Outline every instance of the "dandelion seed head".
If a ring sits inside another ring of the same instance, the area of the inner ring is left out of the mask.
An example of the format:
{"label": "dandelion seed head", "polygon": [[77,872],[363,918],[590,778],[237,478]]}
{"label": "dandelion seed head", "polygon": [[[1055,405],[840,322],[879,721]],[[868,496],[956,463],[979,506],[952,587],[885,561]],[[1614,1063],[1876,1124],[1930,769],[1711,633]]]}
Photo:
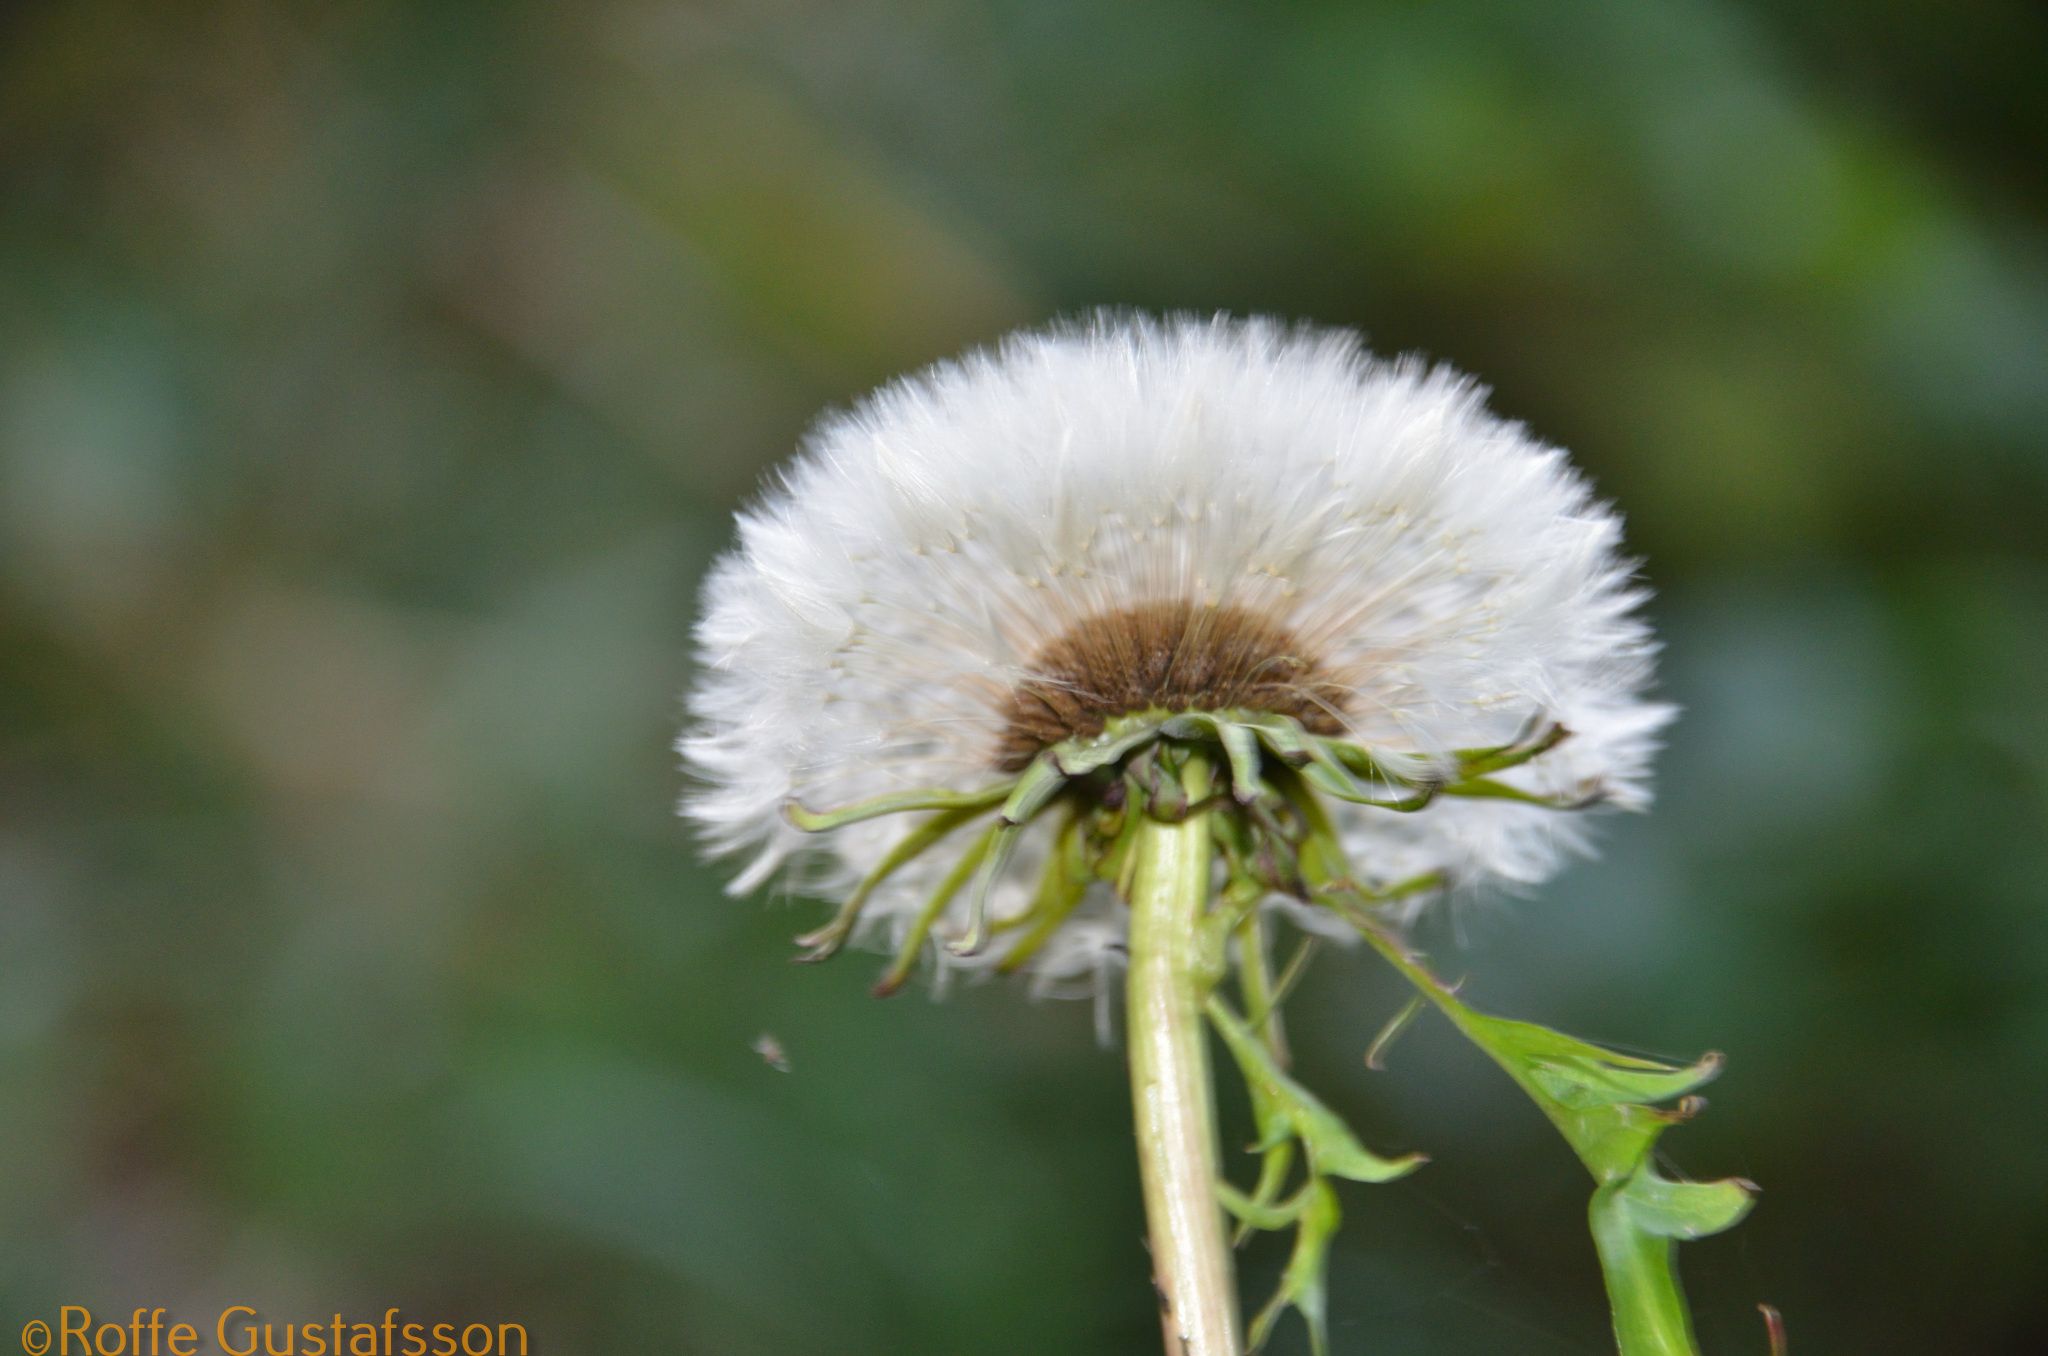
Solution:
{"label": "dandelion seed head", "polygon": [[[1555,449],[1486,410],[1482,388],[1450,369],[1369,357],[1351,334],[1256,321],[1103,317],[1029,334],[896,382],[818,425],[776,485],[739,517],[737,545],[710,572],[696,635],[700,665],[680,750],[695,782],[683,805],[716,853],[752,854],[732,888],[749,891],[776,875],[826,897],[846,891],[898,841],[902,824],[872,820],[808,838],[783,818],[786,802],[835,806],[898,790],[982,787],[1028,763],[1038,749],[1135,710],[1233,707],[1272,712],[1424,768],[1459,750],[1505,743],[1537,719],[1564,724],[1571,738],[1499,779],[1521,790],[1563,797],[1592,786],[1624,808],[1646,802],[1648,765],[1671,709],[1645,699],[1655,649],[1620,542],[1620,521]],[[1332,804],[1355,873],[1383,884],[1439,871],[1449,884],[1532,885],[1586,845],[1584,818],[1508,801],[1442,799],[1411,815]],[[1087,985],[1119,962],[1123,926],[1113,900],[1091,898],[1033,961],[1039,986]],[[950,861],[915,860],[876,891],[864,920],[866,941],[896,942]],[[997,922],[1027,909],[1054,829],[1033,824],[990,897]]]}

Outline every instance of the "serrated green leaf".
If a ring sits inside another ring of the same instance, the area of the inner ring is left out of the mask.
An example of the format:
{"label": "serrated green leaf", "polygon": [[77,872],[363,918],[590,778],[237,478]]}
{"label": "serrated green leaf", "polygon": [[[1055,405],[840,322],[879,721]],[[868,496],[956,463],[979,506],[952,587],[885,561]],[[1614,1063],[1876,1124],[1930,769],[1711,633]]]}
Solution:
{"label": "serrated green leaf", "polygon": [[1325,1281],[1327,1250],[1342,1217],[1335,1192],[1322,1180],[1313,1180],[1304,1187],[1297,1216],[1295,1244],[1275,1294],[1253,1320],[1248,1333],[1249,1350],[1256,1352],[1264,1346],[1280,1316],[1291,1306],[1301,1313],[1309,1329],[1313,1356],[1325,1356],[1328,1350]]}
{"label": "serrated green leaf", "polygon": [[1306,1197],[1299,1196],[1287,1202],[1263,1201],[1256,1194],[1250,1195],[1240,1192],[1226,1181],[1220,1181],[1215,1185],[1218,1200],[1230,1214],[1241,1221],[1248,1230],[1275,1231],[1297,1223]]}
{"label": "serrated green leaf", "polygon": [[1675,1269],[1675,1241],[1703,1237],[1735,1225],[1749,1210],[1755,1188],[1736,1179],[1702,1183],[1674,1181],[1657,1174],[1650,1155],[1661,1132],[1697,1109],[1697,1098],[1668,1111],[1648,1104],[1689,1093],[1719,1072],[1720,1057],[1712,1055],[1686,1066],[1614,1052],[1534,1024],[1493,1017],[1468,1007],[1369,917],[1353,916],[1363,934],[1421,993],[1517,1082],[1560,1131],[1598,1183],[1589,1208],[1589,1222],[1607,1286],[1620,1356],[1696,1356],[1697,1348]]}
{"label": "serrated green leaf", "polygon": [[1644,1232],[1671,1239],[1690,1240],[1717,1234],[1737,1224],[1754,1204],[1754,1187],[1738,1178],[1708,1182],[1674,1181],[1663,1177],[1646,1166],[1615,1191],[1615,1200],[1634,1224]]}
{"label": "serrated green leaf", "polygon": [[1487,1015],[1461,1005],[1463,1015],[1457,1021],[1484,1036],[1488,1045],[1513,1054],[1539,1088],[1565,1108],[1576,1110],[1629,1103],[1665,1101],[1692,1092],[1719,1074],[1723,1058],[1713,1051],[1688,1066],[1613,1051],[1533,1023]]}
{"label": "serrated green leaf", "polygon": [[1611,1051],[1595,1055],[1531,1059],[1530,1076],[1549,1094],[1565,1106],[1576,1109],[1632,1102],[1658,1102],[1681,1096],[1712,1080],[1720,1072],[1721,1056],[1711,1052],[1690,1066],[1632,1066],[1614,1062]]}
{"label": "serrated green leaf", "polygon": [[1267,1049],[1223,1002],[1212,997],[1208,1005],[1209,1017],[1237,1061],[1248,1085],[1254,1089],[1255,1110],[1259,1096],[1267,1099],[1272,1125],[1262,1125],[1262,1142],[1253,1147],[1262,1150],[1272,1148],[1289,1133],[1301,1141],[1316,1172],[1369,1183],[1393,1181],[1419,1168],[1428,1159],[1417,1153],[1387,1159],[1364,1148],[1338,1116],[1278,1068]]}
{"label": "serrated green leaf", "polygon": [[1596,1190],[1589,1211],[1589,1221],[1610,1299],[1616,1341],[1623,1356],[1696,1356],[1697,1347],[1675,1268],[1676,1240],[1701,1237],[1738,1223],[1752,1203],[1752,1188],[1742,1182],[1676,1183],[1659,1177],[1646,1162],[1638,1176]]}
{"label": "serrated green leaf", "polygon": [[1618,1198],[1618,1188],[1608,1187],[1595,1193],[1589,1209],[1589,1224],[1606,1284],[1618,1350],[1626,1356],[1697,1356],[1697,1346],[1673,1263],[1674,1241],[1639,1228]]}
{"label": "serrated green leaf", "polygon": [[[1285,990],[1275,984],[1270,973],[1264,926],[1256,907],[1262,891],[1235,883],[1226,888],[1226,896],[1242,888],[1250,908],[1233,925],[1239,940],[1239,984],[1247,1009],[1246,1026],[1257,1034],[1277,1064],[1284,1061],[1285,1041],[1277,1006]],[[1247,1084],[1259,1141],[1273,1145],[1263,1151],[1258,1179],[1246,1204],[1254,1210],[1274,1210],[1295,1160],[1294,1144],[1279,1102],[1268,1089]],[[1237,1212],[1240,1223],[1233,1242],[1240,1245],[1255,1228],[1278,1228],[1281,1224],[1259,1224],[1251,1213]]]}

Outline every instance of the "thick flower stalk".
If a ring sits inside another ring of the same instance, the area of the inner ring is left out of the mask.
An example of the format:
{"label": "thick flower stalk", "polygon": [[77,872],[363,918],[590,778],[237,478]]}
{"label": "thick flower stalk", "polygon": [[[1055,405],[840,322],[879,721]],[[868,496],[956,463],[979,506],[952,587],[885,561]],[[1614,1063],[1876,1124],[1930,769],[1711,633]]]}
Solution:
{"label": "thick flower stalk", "polygon": [[[1319,939],[1362,939],[1503,1066],[1557,1124],[1597,1180],[1591,1219],[1624,1353],[1687,1352],[1694,1344],[1671,1264],[1672,1241],[1727,1227],[1748,1207],[1745,1184],[1671,1182],[1648,1163],[1656,1133],[1698,1105],[1682,1098],[1716,1069],[1637,1060],[1465,1008],[1401,940],[1413,912],[1454,888],[1534,885],[1586,843],[1584,810],[1645,805],[1647,768],[1670,709],[1645,698],[1654,649],[1614,516],[1554,450],[1486,411],[1481,390],[1451,371],[1369,359],[1349,335],[1230,320],[1160,322],[1109,317],[1028,336],[895,384],[819,426],[777,487],[739,518],[739,543],[707,581],[691,727],[679,746],[698,783],[685,806],[717,852],[750,854],[735,892],[777,876],[839,905],[831,919],[799,940],[803,959],[822,960],[850,942],[893,952],[876,992],[896,991],[928,955],[939,972],[1020,972],[1045,992],[1124,992],[1139,1155],[1168,1352],[1215,1356],[1241,1349],[1223,1212],[1248,1230],[1292,1229],[1295,1248],[1278,1293],[1251,1323],[1255,1347],[1287,1306],[1302,1312],[1321,1348],[1323,1256],[1340,1211],[1333,1180],[1390,1181],[1423,1161],[1373,1155],[1289,1073],[1279,1005]],[[1255,1181],[1233,1188],[1217,1166],[1206,1025],[1245,1077],[1260,1134]],[[1298,937],[1280,966],[1269,951],[1284,931]]]}

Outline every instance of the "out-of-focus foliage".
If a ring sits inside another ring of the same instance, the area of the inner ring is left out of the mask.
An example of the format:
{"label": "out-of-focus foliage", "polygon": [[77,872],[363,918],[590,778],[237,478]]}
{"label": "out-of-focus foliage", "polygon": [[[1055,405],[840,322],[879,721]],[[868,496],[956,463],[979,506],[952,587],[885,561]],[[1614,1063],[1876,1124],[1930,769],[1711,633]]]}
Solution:
{"label": "out-of-focus foliage", "polygon": [[[1568,446],[1628,511],[1668,642],[1667,691],[1683,705],[1653,817],[1611,824],[1608,853],[1525,902],[1463,901],[1426,940],[1477,1003],[1656,1052],[1727,1051],[1714,1111],[1671,1141],[1686,1169],[1765,1185],[1744,1228],[1685,1248],[1685,1272],[1709,1351],[1762,1351],[1756,1300],[1784,1307],[1797,1351],[2037,1352],[2048,1333],[2048,224],[2048,21],[2021,1],[1340,4],[965,2],[21,5],[0,28],[0,1317],[250,1303],[281,1319],[386,1308],[526,1322],[548,1353],[1131,1353],[1155,1341],[1121,1071],[1081,1005],[1030,1003],[1007,986],[874,1004],[866,959],[792,971],[786,940],[827,911],[726,901],[667,810],[694,585],[738,502],[820,406],[1012,326],[1096,303],[1277,312],[1351,325],[1487,374],[1501,406]],[[1329,1296],[1336,1351],[1596,1353],[1608,1339],[1579,1166],[1495,1068],[1425,1022],[1369,1074],[1359,1055],[1404,995],[1384,966],[1323,957],[1293,1004],[1298,1066],[1370,1143],[1434,1156],[1398,1185],[1347,1189]],[[1270,1292],[1286,1246],[1265,1238],[1246,1257],[1246,1294]]]}

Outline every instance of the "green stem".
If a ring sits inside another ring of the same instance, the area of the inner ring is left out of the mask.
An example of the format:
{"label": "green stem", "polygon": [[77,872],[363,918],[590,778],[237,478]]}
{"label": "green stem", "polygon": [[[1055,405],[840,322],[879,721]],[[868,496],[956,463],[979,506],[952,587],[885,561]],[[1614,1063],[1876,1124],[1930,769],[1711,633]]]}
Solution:
{"label": "green stem", "polygon": [[1204,975],[1200,928],[1210,889],[1211,837],[1207,813],[1198,811],[1177,824],[1147,820],[1137,831],[1130,909],[1127,999],[1129,1057],[1140,1168],[1167,1356],[1239,1356],[1234,1282],[1216,1190],[1219,1168],[1209,1064],[1202,1013],[1208,978]]}
{"label": "green stem", "polygon": [[1239,976],[1246,1011],[1271,1053],[1276,1064],[1284,1069],[1290,1064],[1290,1057],[1268,959],[1263,915],[1255,907],[1238,926],[1240,953]]}
{"label": "green stem", "polygon": [[[1237,925],[1239,951],[1238,976],[1246,1013],[1266,1046],[1275,1065],[1285,1069],[1289,1059],[1266,953],[1267,944],[1260,912],[1254,906]],[[1258,1179],[1248,1203],[1259,1209],[1273,1207],[1293,1165],[1294,1139],[1287,1137],[1263,1149]],[[1251,1090],[1255,1120],[1262,1143],[1266,1139],[1276,1111],[1262,1089]],[[1239,1221],[1232,1243],[1241,1245],[1257,1225],[1253,1213],[1231,1206]]]}

